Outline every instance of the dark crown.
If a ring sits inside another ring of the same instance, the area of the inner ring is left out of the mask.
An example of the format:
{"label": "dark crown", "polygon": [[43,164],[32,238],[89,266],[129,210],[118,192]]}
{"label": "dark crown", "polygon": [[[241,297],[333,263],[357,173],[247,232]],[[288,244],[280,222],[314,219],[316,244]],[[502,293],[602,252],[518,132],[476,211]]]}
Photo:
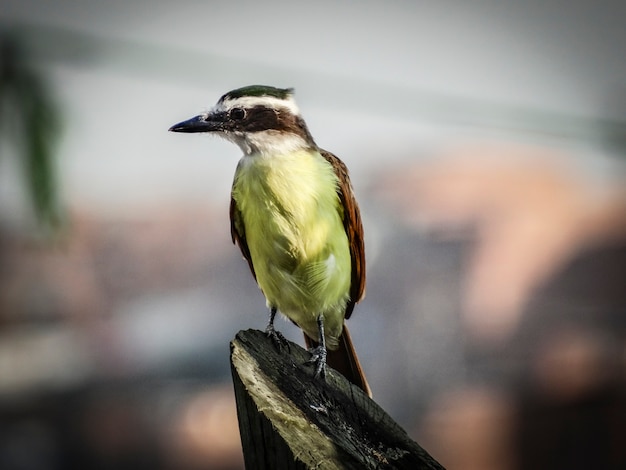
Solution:
{"label": "dark crown", "polygon": [[250,85],[233,90],[223,95],[219,101],[221,102],[227,99],[235,99],[245,97],[260,97],[267,96],[282,99],[286,99],[293,95],[294,89],[289,87],[285,89],[262,85]]}

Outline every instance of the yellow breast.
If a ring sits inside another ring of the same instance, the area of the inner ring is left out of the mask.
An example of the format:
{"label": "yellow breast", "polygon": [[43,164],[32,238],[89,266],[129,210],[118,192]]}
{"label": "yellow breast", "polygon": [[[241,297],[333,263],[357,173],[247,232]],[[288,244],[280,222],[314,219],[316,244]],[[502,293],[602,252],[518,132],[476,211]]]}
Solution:
{"label": "yellow breast", "polygon": [[258,283],[268,302],[294,321],[313,338],[317,337],[316,316],[324,314],[329,343],[340,334],[345,306],[348,299],[351,275],[351,262],[348,242],[342,220],[342,209],[337,192],[338,181],[331,165],[316,151],[304,150],[285,155],[263,156],[245,156],[238,166],[233,185],[233,196],[242,215],[247,240]]}

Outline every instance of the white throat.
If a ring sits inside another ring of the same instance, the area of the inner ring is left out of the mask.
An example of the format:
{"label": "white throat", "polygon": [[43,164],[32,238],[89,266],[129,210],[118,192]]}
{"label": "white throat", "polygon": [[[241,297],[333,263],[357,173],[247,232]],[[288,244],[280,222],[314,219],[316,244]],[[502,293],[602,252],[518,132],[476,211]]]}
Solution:
{"label": "white throat", "polygon": [[306,141],[300,136],[290,133],[286,133],[274,130],[266,130],[262,131],[248,133],[232,132],[224,135],[224,137],[238,145],[246,156],[254,154],[259,154],[263,156],[282,155],[288,154],[309,147]]}

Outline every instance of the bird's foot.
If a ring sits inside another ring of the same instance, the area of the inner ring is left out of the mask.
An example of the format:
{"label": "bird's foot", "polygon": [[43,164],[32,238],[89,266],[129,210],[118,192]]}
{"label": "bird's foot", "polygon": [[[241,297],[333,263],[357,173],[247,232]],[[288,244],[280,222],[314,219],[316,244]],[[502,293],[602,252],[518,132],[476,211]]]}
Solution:
{"label": "bird's foot", "polygon": [[315,369],[314,378],[325,378],[326,372],[326,365],[327,351],[324,346],[320,345],[309,350],[312,356],[306,363],[315,365]]}
{"label": "bird's foot", "polygon": [[265,328],[265,333],[272,341],[277,350],[282,353],[283,348],[290,352],[290,348],[289,343],[282,333],[276,330],[272,324],[270,324]]}

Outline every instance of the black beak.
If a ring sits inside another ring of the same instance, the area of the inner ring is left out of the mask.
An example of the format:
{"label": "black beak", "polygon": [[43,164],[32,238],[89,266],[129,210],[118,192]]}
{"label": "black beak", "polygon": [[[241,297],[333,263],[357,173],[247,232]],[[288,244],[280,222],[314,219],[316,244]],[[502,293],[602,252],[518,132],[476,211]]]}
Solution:
{"label": "black beak", "polygon": [[208,114],[202,114],[176,124],[169,128],[169,131],[176,132],[191,133],[223,131],[224,118],[223,113],[210,113]]}

